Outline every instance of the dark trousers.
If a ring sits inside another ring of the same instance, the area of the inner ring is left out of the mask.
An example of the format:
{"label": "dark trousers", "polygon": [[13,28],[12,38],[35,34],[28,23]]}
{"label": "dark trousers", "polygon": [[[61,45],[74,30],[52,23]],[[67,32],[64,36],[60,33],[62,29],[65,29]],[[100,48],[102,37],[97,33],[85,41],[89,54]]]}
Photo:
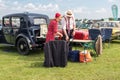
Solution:
{"label": "dark trousers", "polygon": [[[73,37],[72,33],[73,35],[73,29],[69,31],[71,32],[69,34],[67,29],[66,31],[69,38],[70,39],[74,38]],[[64,33],[63,38],[63,40],[66,40],[66,37]]]}
{"label": "dark trousers", "polygon": [[[73,29],[69,31],[71,32],[69,34],[67,29],[66,31],[69,38],[69,40],[72,39],[73,37]],[[69,47],[69,51],[72,51],[72,43],[69,42],[71,41],[68,41]],[[66,37],[64,33],[63,38],[63,40],[66,40]]]}

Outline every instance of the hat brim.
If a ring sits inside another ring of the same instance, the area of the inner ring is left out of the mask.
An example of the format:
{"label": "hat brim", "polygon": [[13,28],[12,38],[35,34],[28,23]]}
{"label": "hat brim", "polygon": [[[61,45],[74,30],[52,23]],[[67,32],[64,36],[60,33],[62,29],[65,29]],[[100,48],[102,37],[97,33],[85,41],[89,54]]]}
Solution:
{"label": "hat brim", "polygon": [[72,15],[67,15],[69,14],[65,15],[68,17],[72,17]]}

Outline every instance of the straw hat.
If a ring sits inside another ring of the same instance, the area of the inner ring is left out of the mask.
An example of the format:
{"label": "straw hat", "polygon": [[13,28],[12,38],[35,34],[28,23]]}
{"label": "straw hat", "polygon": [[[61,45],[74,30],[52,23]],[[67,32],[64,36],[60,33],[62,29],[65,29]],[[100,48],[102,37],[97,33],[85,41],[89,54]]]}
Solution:
{"label": "straw hat", "polygon": [[68,17],[72,17],[73,15],[72,11],[71,10],[67,10],[69,11],[66,11],[65,15]]}

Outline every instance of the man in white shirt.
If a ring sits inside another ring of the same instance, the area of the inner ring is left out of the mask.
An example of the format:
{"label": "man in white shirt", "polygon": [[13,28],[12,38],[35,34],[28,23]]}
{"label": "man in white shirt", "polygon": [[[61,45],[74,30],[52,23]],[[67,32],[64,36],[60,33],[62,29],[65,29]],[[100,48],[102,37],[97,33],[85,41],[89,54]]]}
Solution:
{"label": "man in white shirt", "polygon": [[63,16],[62,23],[63,30],[64,34],[64,38],[67,42],[68,41],[72,38],[73,38],[73,37],[75,34],[75,20],[73,14],[71,10],[68,10],[65,14],[65,16]]}

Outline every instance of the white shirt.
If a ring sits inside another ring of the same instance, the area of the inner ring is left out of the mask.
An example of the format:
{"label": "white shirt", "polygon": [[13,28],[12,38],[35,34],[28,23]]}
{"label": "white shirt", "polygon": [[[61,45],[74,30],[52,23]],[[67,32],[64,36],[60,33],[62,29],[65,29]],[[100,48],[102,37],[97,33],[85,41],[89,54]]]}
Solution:
{"label": "white shirt", "polygon": [[[62,20],[62,27],[65,31],[68,24],[68,18],[64,16]],[[72,16],[70,19],[70,30],[74,28],[73,27],[75,26],[75,20]]]}

